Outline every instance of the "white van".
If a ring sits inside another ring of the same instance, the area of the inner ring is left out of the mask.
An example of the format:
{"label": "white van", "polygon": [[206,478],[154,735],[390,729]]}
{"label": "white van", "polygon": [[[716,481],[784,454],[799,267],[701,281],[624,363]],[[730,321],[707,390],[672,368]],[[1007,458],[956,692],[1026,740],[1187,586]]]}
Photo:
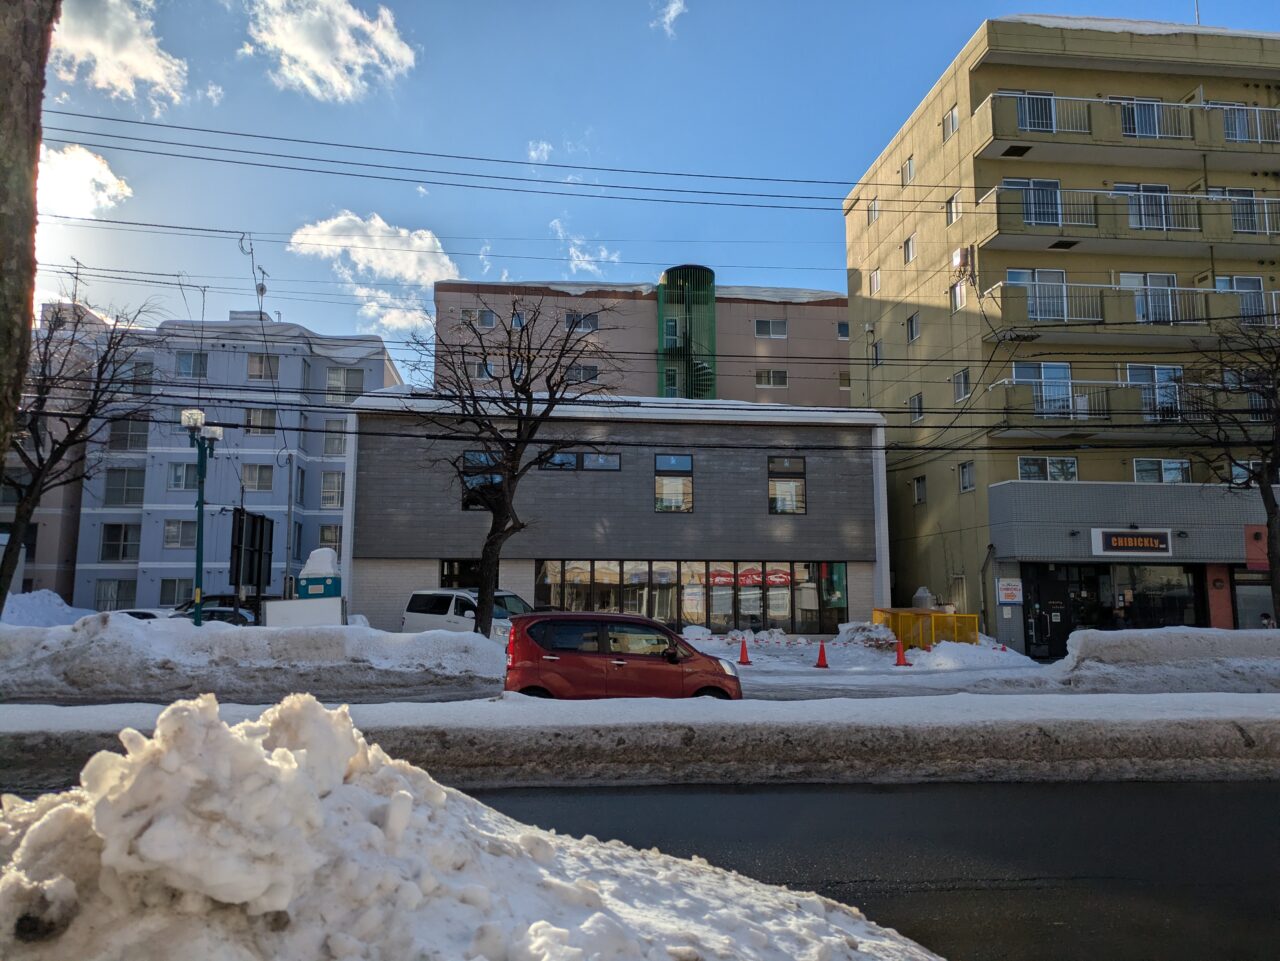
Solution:
{"label": "white van", "polygon": [[[417,633],[430,630],[443,630],[463,632],[473,631],[477,606],[477,591],[466,589],[442,589],[415,591],[410,595],[402,620],[402,632]],[[511,626],[510,615],[532,613],[533,607],[514,593],[500,590],[495,593],[495,604],[490,634],[491,638],[505,645]]]}

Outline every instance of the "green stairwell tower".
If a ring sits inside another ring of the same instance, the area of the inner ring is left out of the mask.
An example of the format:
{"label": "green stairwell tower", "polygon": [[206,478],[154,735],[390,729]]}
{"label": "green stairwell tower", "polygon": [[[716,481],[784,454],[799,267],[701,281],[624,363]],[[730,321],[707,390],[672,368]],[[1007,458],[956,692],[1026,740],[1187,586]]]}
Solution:
{"label": "green stairwell tower", "polygon": [[657,289],[658,321],[658,387],[657,396],[708,399],[716,398],[716,357],[715,278],[712,269],[696,265],[683,265],[670,268],[662,274]]}

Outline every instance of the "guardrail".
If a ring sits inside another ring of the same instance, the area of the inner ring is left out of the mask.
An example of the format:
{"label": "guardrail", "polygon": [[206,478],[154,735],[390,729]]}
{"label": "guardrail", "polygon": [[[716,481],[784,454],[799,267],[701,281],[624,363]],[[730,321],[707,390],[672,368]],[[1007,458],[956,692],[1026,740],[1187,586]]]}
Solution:
{"label": "guardrail", "polygon": [[1124,137],[1135,139],[1170,140],[1190,140],[1196,137],[1195,114],[1211,112],[1221,114],[1224,140],[1229,143],[1265,143],[1280,144],[1280,109],[1216,103],[1183,104],[1153,101],[1066,97],[1044,94],[994,93],[987,100],[1010,100],[1015,101],[1018,131],[1028,133],[1093,133],[1095,126],[1092,113],[1095,109],[1119,111],[1119,129]]}
{"label": "guardrail", "polygon": [[[1240,296],[1242,304],[1250,292],[1225,292],[1196,288],[1164,287],[1136,287],[1109,285],[1004,281],[988,289],[985,294],[998,298],[1003,310],[1008,290],[1026,299],[1027,322],[1036,324],[1120,322],[1130,320],[1138,323],[1158,325],[1206,324],[1211,317],[1205,297],[1214,294]],[[1267,298],[1275,298],[1275,293],[1265,294],[1258,292],[1259,303],[1238,310],[1246,322],[1275,313],[1266,309]],[[1131,301],[1132,307],[1108,309],[1107,300],[1118,303],[1125,299]]]}

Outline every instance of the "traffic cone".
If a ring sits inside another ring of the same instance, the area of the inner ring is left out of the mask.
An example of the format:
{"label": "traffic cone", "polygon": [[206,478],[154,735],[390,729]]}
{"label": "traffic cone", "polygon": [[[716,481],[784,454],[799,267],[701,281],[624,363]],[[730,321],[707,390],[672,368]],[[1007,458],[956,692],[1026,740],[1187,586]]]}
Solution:
{"label": "traffic cone", "polygon": [[825,647],[825,643],[821,640],[820,642],[818,658],[814,668],[827,669],[829,668],[826,656]]}
{"label": "traffic cone", "polygon": [[1001,644],[1000,649],[1003,652],[1007,652],[1007,647],[1005,644]]}
{"label": "traffic cone", "polygon": [[740,652],[738,663],[741,665],[751,665],[752,663],[749,657],[748,652],[745,636],[741,641]]}
{"label": "traffic cone", "polygon": [[899,667],[906,666],[912,666],[911,663],[906,660],[904,648],[901,639],[897,641],[895,666]]}

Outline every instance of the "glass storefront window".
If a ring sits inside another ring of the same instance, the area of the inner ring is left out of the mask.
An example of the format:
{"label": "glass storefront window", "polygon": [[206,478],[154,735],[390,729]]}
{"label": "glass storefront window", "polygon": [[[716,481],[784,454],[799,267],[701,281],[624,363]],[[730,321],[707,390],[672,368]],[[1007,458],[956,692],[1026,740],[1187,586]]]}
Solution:
{"label": "glass storefront window", "polygon": [[767,627],[771,629],[780,629],[787,632],[791,632],[791,562],[768,562],[765,567],[766,606],[767,614]]}
{"label": "glass storefront window", "polygon": [[595,576],[591,583],[591,610],[615,612],[622,610],[622,563],[618,561],[595,561]]}
{"label": "glass storefront window", "polygon": [[675,627],[678,622],[678,588],[677,565],[676,561],[653,561],[652,569],[653,618],[671,627]]}
{"label": "glass storefront window", "polygon": [[838,633],[840,623],[847,621],[848,609],[848,600],[846,576],[846,566],[844,562],[824,562],[817,565],[819,570],[820,622],[820,632],[826,634],[834,634]]}
{"label": "glass storefront window", "polygon": [[683,625],[705,626],[707,618],[706,575],[706,562],[680,562],[681,588],[681,621]]}
{"label": "glass storefront window", "polygon": [[649,577],[649,564],[644,561],[629,561],[623,563],[622,582],[622,612],[632,614],[647,616],[650,590]]}
{"label": "glass storefront window", "polygon": [[762,565],[758,562],[742,562],[737,565],[738,609],[737,627],[741,630],[759,631],[763,629],[763,574]]}
{"label": "glass storefront window", "polygon": [[1262,629],[1262,614],[1275,616],[1267,573],[1252,571],[1236,570],[1233,574],[1233,586],[1235,598],[1236,629]]}
{"label": "glass storefront window", "polygon": [[796,562],[793,566],[793,602],[795,617],[794,631],[798,634],[805,635],[819,633],[819,611],[818,588],[816,581],[816,565],[808,562]]}
{"label": "glass storefront window", "polygon": [[540,561],[537,565],[537,573],[535,585],[535,606],[542,607],[561,608],[563,603],[562,588],[563,572],[562,561]]}
{"label": "glass storefront window", "polygon": [[734,627],[735,568],[734,562],[710,562],[708,580],[710,621],[708,626],[714,633],[726,633]]}
{"label": "glass storefront window", "polygon": [[1197,624],[1197,573],[1194,569],[1173,565],[1117,565],[1113,566],[1113,587],[1117,603],[1115,628],[1145,628]]}
{"label": "glass storefront window", "polygon": [[566,561],[564,567],[564,602],[563,606],[566,611],[590,611],[591,561]]}

